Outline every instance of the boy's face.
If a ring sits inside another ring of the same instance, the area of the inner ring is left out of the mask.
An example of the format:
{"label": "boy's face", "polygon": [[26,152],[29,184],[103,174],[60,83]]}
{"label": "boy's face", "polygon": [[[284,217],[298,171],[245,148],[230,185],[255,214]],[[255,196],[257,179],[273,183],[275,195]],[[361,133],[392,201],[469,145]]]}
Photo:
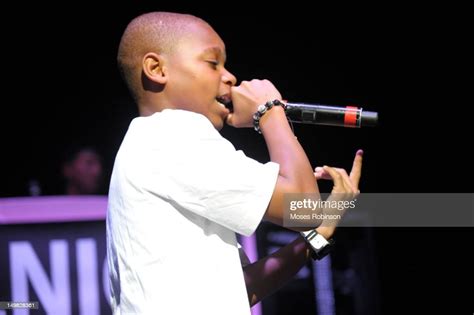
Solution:
{"label": "boy's face", "polygon": [[221,129],[228,114],[230,111],[215,99],[222,96],[224,100],[230,100],[230,96],[231,86],[236,85],[236,78],[230,72],[225,69],[224,65],[226,57],[224,43],[211,27],[203,23],[195,23],[189,26],[189,34],[181,39],[175,53],[169,56],[168,69],[169,78],[165,87],[172,103],[175,107],[203,114],[209,119],[216,129]]}

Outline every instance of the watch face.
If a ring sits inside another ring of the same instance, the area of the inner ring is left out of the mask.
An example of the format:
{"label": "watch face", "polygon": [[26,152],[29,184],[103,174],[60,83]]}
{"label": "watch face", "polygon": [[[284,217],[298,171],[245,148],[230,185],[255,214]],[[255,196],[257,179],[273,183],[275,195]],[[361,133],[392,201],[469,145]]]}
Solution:
{"label": "watch face", "polygon": [[318,234],[311,242],[311,244],[318,250],[319,250],[325,246],[329,243],[323,238],[321,237],[317,237],[319,236]]}

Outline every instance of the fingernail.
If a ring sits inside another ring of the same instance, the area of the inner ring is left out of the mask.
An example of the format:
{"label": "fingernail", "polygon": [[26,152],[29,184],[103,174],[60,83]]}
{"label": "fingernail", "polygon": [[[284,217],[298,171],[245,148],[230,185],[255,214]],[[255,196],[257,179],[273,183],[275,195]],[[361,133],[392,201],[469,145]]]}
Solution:
{"label": "fingernail", "polygon": [[356,154],[362,156],[364,152],[362,149],[359,149]]}

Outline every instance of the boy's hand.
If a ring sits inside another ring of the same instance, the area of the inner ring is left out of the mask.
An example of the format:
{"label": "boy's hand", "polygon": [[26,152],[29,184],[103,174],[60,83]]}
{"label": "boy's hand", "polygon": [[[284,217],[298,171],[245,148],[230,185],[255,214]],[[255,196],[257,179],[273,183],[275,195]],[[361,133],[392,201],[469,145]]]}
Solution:
{"label": "boy's hand", "polygon": [[[363,150],[358,150],[356,154],[350,174],[348,175],[344,169],[325,166],[323,167],[316,167],[314,174],[317,180],[321,179],[332,180],[334,185],[330,195],[327,199],[329,201],[352,201],[360,194],[359,185],[361,175],[363,156]],[[328,220],[324,220],[321,225],[317,229],[318,233],[322,234],[325,238],[331,238],[339,221],[339,220],[332,219]],[[339,209],[325,209],[324,214],[340,214],[342,219],[346,209],[341,210]]]}
{"label": "boy's hand", "polygon": [[[353,165],[349,176],[345,169],[326,166],[322,167],[316,167],[314,174],[317,180],[321,179],[332,180],[334,184],[331,195],[328,199],[334,194],[333,198],[337,195],[345,196],[349,199],[353,199],[360,193],[359,186],[360,179],[361,175],[363,155],[363,150],[358,150],[354,159]],[[338,200],[336,199],[330,199],[333,200]]]}
{"label": "boy's hand", "polygon": [[276,99],[281,100],[281,95],[279,92],[271,82],[267,80],[259,80],[255,79],[250,81],[242,81],[240,85],[231,88],[233,108],[233,113],[230,113],[227,117],[227,123],[231,126],[239,128],[248,127],[253,127],[253,116],[257,111],[258,106],[267,102],[268,101],[272,101]]}

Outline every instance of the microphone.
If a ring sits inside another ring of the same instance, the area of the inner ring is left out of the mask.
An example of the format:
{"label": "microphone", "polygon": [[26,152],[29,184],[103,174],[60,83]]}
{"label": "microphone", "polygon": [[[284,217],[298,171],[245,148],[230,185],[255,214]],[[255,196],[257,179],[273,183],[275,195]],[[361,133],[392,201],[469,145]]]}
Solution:
{"label": "microphone", "polygon": [[295,103],[287,102],[285,111],[288,118],[291,122],[306,124],[325,125],[356,128],[367,127],[373,127],[377,125],[378,121],[378,112],[365,111],[361,108],[353,106],[348,106],[344,107],[340,106],[333,106],[318,104]]}
{"label": "microphone", "polygon": [[[356,128],[367,127],[375,127],[378,123],[378,112],[365,111],[361,108],[350,106],[343,107],[341,106],[333,106],[318,104],[311,104],[299,103],[285,102],[286,106],[285,112],[289,120],[294,123],[335,126]],[[231,111],[233,111],[233,105],[231,101],[224,101],[220,101]]]}

